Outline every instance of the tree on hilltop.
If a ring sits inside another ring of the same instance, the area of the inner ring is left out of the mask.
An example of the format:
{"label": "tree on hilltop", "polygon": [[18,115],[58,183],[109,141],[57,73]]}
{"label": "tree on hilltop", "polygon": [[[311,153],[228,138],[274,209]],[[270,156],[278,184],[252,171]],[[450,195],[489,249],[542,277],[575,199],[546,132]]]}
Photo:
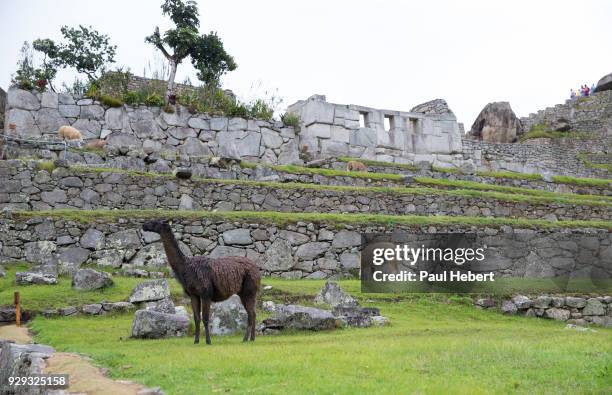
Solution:
{"label": "tree on hilltop", "polygon": [[235,70],[237,66],[233,58],[225,51],[221,40],[214,31],[203,35],[199,35],[199,14],[196,1],[190,0],[165,0],[161,7],[163,15],[168,15],[176,27],[167,31],[162,35],[157,27],[152,35],[146,37],[145,41],[152,44],[160,50],[169,63],[170,68],[166,96],[167,103],[173,97],[175,76],[178,65],[186,58],[190,56],[192,64],[198,71],[197,78],[209,85],[218,86],[222,75],[228,71]]}

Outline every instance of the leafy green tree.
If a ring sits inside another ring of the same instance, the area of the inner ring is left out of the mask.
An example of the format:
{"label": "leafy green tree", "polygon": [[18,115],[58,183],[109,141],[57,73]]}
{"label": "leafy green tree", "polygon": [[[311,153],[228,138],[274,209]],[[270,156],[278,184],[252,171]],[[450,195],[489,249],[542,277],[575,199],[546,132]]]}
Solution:
{"label": "leafy green tree", "polygon": [[168,30],[162,35],[157,27],[152,35],[146,37],[145,41],[152,44],[160,50],[169,63],[170,68],[166,96],[167,101],[173,94],[176,71],[179,64],[189,56],[193,64],[198,71],[198,78],[209,85],[218,85],[220,78],[225,72],[234,70],[237,66],[233,58],[225,52],[222,42],[214,32],[204,35],[200,35],[198,30],[200,24],[197,3],[191,0],[184,1],[180,0],[165,0],[161,7],[163,15],[168,15],[175,25],[174,29]]}
{"label": "leafy green tree", "polygon": [[[20,53],[20,57],[17,63],[17,69],[15,74],[12,78],[12,84],[27,90],[37,89],[43,92],[48,85],[53,91],[52,80],[56,77],[57,69],[53,62],[49,59],[43,49],[53,52],[52,43],[50,40],[35,40],[32,46],[27,42],[23,43]],[[41,66],[37,67],[37,62],[34,61],[34,56],[32,49],[45,53]]]}
{"label": "leafy green tree", "polygon": [[80,26],[77,28],[71,28],[64,26],[60,29],[65,41],[66,42],[57,44],[49,39],[39,39],[34,42],[34,48],[45,55],[45,62],[54,67],[70,67],[75,68],[78,72],[86,75],[90,82],[95,82],[105,70],[107,64],[114,63],[114,57],[116,53],[116,46],[110,44],[110,40],[109,36],[102,34],[90,27]]}

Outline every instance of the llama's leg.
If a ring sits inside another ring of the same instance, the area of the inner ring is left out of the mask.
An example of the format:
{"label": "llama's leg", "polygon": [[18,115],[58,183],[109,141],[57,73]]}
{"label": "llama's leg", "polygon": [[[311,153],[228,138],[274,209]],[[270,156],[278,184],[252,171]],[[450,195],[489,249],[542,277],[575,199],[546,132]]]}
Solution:
{"label": "llama's leg", "polygon": [[252,336],[252,332],[254,332],[255,326],[255,314],[254,303],[251,301],[256,299],[249,296],[244,296],[240,295],[241,301],[244,307],[247,312],[247,326],[243,340],[244,343],[250,339],[254,341],[254,337]]}
{"label": "llama's leg", "polygon": [[251,306],[250,310],[252,313],[252,318],[251,333],[250,340],[253,341],[255,340],[256,328],[256,304],[257,300],[256,295],[254,295],[249,299],[250,305]]}
{"label": "llama's leg", "polygon": [[202,299],[202,315],[203,317],[205,334],[206,344],[211,344],[211,341],[209,331],[209,322],[210,310],[211,302],[210,300]]}
{"label": "llama's leg", "polygon": [[193,310],[195,325],[195,335],[194,344],[198,344],[199,343],[200,331],[201,309],[200,302],[200,298],[197,296],[191,296],[192,310]]}

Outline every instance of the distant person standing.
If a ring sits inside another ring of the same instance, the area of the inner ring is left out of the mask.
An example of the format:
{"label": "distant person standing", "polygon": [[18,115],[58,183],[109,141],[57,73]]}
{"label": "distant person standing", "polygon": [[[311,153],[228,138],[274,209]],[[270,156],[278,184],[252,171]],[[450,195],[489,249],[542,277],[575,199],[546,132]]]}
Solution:
{"label": "distant person standing", "polygon": [[590,93],[593,94],[595,93],[596,87],[594,83],[593,83],[591,87]]}
{"label": "distant person standing", "polygon": [[570,99],[573,100],[576,98],[576,93],[572,88],[570,91]]}
{"label": "distant person standing", "polygon": [[585,94],[585,95],[587,98],[590,94],[590,89],[586,83],[584,86]]}

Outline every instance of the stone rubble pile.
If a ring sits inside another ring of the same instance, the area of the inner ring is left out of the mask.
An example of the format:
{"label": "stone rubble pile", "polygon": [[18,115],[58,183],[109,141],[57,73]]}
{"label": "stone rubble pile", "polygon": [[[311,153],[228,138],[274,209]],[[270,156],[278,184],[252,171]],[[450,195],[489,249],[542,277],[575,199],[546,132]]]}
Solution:
{"label": "stone rubble pile", "polygon": [[[593,324],[606,327],[612,327],[612,296],[585,297],[577,296],[554,296],[542,295],[535,297],[530,297],[523,295],[517,295],[512,298],[501,302],[500,310],[505,314],[514,315],[523,315],[529,317],[539,317],[563,321],[575,325],[584,326],[589,324]],[[475,306],[482,308],[497,308],[497,302],[489,298],[479,298],[474,301]]]}

